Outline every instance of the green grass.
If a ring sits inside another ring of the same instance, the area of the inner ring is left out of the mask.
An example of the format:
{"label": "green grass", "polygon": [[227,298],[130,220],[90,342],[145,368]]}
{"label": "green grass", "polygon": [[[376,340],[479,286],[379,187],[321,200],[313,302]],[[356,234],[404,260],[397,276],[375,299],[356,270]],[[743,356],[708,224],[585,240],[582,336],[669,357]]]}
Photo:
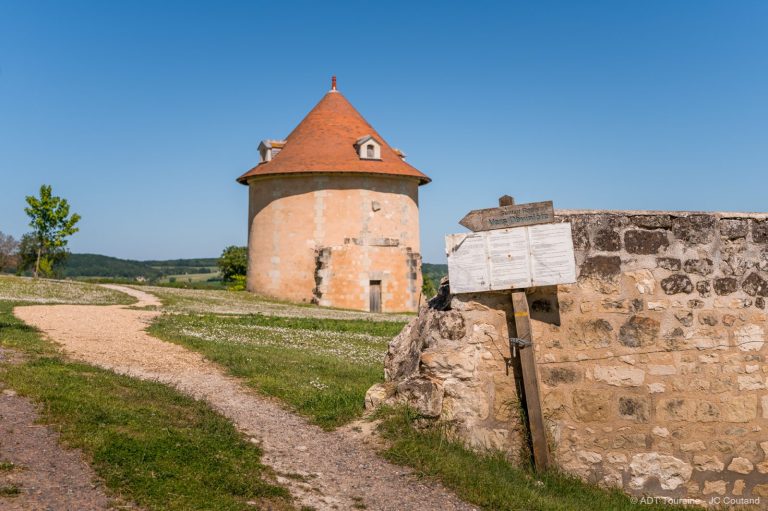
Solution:
{"label": "green grass", "polygon": [[247,510],[255,508],[247,501],[256,501],[262,509],[293,509],[288,491],[273,483],[270,469],[260,464],[261,450],[242,437],[230,422],[210,409],[205,403],[193,400],[162,384],[142,381],[83,364],[68,362],[58,357],[34,329],[25,326],[11,315],[12,303],[0,302],[0,345],[24,351],[30,359],[22,364],[0,366],[0,380],[41,405],[41,422],[55,424],[65,444],[82,449],[97,473],[116,496],[135,502],[147,510],[185,511],[190,510]]}
{"label": "green grass", "polygon": [[6,485],[0,486],[0,497],[14,497],[20,494],[20,490],[18,486],[14,484],[10,485]]}
{"label": "green grass", "polygon": [[528,470],[511,465],[501,454],[481,455],[468,450],[460,443],[446,439],[438,426],[416,428],[415,423],[418,419],[414,412],[405,408],[392,409],[381,409],[377,415],[382,419],[379,430],[390,445],[383,453],[386,458],[395,463],[412,467],[422,476],[434,477],[453,490],[464,500],[487,510],[500,511],[605,511],[636,511],[639,504],[643,509],[666,511],[685,508],[665,505],[649,505],[633,503],[631,498],[618,490],[605,490],[561,473],[551,472],[536,476]]}
{"label": "green grass", "polygon": [[242,378],[263,393],[282,399],[315,423],[328,430],[362,416],[365,393],[370,386],[383,380],[382,360],[389,340],[401,330],[403,323],[307,318],[289,318],[258,315],[241,316],[191,315],[164,315],[157,319],[150,329],[151,334],[200,352],[210,359],[224,366],[232,375]]}
{"label": "green grass", "polygon": [[6,471],[10,471],[14,470],[17,466],[13,463],[9,462],[0,462],[0,472]]}
{"label": "green grass", "polygon": [[38,303],[94,304],[98,305],[121,304],[130,304],[136,301],[132,296],[86,282],[43,279],[24,278],[12,276],[0,275],[0,301],[8,301]]}

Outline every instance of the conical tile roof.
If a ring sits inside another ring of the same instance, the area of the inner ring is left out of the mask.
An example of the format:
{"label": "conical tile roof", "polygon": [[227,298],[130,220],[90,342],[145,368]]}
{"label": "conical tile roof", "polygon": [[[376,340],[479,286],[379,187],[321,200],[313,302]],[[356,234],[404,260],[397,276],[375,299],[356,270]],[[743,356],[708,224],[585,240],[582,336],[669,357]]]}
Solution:
{"label": "conical tile roof", "polygon": [[[430,178],[403,160],[349,102],[340,92],[331,89],[289,135],[282,150],[269,161],[262,162],[238,178],[238,182],[246,185],[249,177],[258,176],[322,172],[384,174],[416,177],[423,184],[430,182]],[[370,135],[380,143],[380,159],[375,160],[361,159],[354,144],[365,135]]]}

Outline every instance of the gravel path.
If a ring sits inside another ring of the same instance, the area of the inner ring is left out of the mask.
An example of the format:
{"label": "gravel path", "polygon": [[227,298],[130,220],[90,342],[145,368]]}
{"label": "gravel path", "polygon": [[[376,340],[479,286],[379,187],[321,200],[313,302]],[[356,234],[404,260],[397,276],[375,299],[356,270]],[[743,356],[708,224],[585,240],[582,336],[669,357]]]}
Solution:
{"label": "gravel path", "polygon": [[[283,408],[272,400],[259,396],[197,353],[147,335],[145,328],[159,313],[154,311],[130,309],[120,306],[36,305],[15,308],[14,313],[21,320],[42,330],[72,357],[128,375],[167,383],[196,398],[204,399],[265,449],[264,462],[281,474],[294,477],[280,477],[278,481],[287,486],[301,504],[320,510],[361,508],[392,511],[417,510],[470,510],[475,508],[460,500],[448,490],[436,483],[417,479],[406,469],[384,461],[349,428],[326,432]],[[133,307],[160,305],[156,297],[135,289],[111,286],[140,300]]]}
{"label": "gravel path", "polygon": [[[34,406],[26,399],[19,396],[11,389],[5,389],[0,392],[0,462],[13,464],[13,468],[5,467],[0,470],[0,487],[6,491],[0,493],[0,508],[4,511],[104,511],[113,509],[110,501],[92,469],[84,460],[79,450],[62,448],[58,442],[58,435],[53,429],[35,423],[38,417]],[[0,359],[6,362],[11,352],[0,349]],[[3,495],[11,488],[18,488],[18,495]]]}

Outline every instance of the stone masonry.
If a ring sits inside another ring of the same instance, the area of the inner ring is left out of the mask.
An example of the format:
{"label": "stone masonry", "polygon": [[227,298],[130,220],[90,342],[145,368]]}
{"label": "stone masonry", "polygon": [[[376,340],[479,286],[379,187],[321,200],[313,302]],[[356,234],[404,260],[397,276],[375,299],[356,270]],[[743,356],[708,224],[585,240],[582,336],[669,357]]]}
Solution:
{"label": "stone masonry", "polygon": [[[561,469],[602,485],[620,487],[631,493],[697,499],[704,503],[713,497],[762,498],[762,506],[768,505],[768,323],[768,214],[652,212],[558,211],[557,220],[572,222],[578,269],[577,284],[528,290],[542,404],[554,460]],[[407,401],[428,416],[454,423],[453,430],[471,446],[505,451],[514,461],[524,444],[517,408],[504,405],[517,402],[514,365],[508,369],[508,332],[512,332],[509,293],[450,296],[446,287],[391,344],[386,360],[386,383],[369,391],[368,403]]]}

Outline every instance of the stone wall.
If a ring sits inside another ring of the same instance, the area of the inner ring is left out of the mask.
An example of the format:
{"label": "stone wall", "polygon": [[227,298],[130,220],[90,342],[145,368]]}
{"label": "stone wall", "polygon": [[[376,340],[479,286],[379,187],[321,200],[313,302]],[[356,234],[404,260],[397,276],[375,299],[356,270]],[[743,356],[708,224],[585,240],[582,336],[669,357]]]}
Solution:
{"label": "stone wall", "polygon": [[[571,221],[577,257],[578,283],[571,285],[528,290],[543,411],[549,428],[551,450],[558,466],[587,480],[645,495],[694,498],[706,502],[713,497],[745,498],[760,497],[768,505],[768,382],[766,304],[768,297],[768,215],[715,213],[558,211],[558,221]],[[457,354],[488,330],[482,325],[507,322],[496,318],[497,313],[508,316],[509,299],[507,294],[455,295],[444,313],[424,309],[415,324],[425,324],[430,315],[458,314],[466,319],[469,310],[473,315]],[[490,333],[501,352],[478,350],[490,361],[462,383],[484,389],[484,401],[495,404],[494,393],[506,376],[506,332],[500,327]],[[460,363],[444,362],[439,372],[429,367],[429,347],[422,349],[416,375],[443,386],[458,374]],[[404,340],[397,338],[387,358],[389,387],[379,389],[379,399],[410,400],[398,390],[403,381],[390,368]],[[499,427],[505,421],[482,409],[464,429]],[[514,454],[516,441],[508,437],[501,449]],[[464,436],[474,444],[475,432]]]}

